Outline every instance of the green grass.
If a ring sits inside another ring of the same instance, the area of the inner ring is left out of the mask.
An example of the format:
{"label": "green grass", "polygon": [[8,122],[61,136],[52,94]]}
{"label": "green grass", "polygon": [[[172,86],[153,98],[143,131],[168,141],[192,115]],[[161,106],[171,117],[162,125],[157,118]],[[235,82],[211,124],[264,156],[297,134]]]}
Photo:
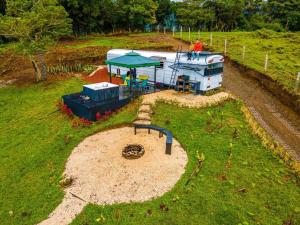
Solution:
{"label": "green grass", "polygon": [[[130,122],[136,117],[137,111],[137,104],[130,105],[116,115],[104,122],[97,123],[90,127],[86,128],[72,128],[71,121],[63,114],[59,112],[49,114],[56,110],[56,102],[64,94],[77,92],[82,89],[82,81],[76,78],[66,81],[62,81],[55,84],[40,84],[22,88],[12,87],[0,89],[0,131],[1,129],[0,141],[0,225],[6,225],[35,224],[47,217],[63,198],[63,191],[59,185],[66,161],[71,151],[83,138],[106,128]],[[12,216],[8,215],[10,211],[14,212]]]}
{"label": "green grass", "polygon": [[[286,221],[290,220],[295,224],[299,224],[300,218],[300,193],[299,182],[290,170],[267,149],[262,144],[260,140],[251,133],[249,126],[245,123],[244,116],[240,110],[241,104],[232,100],[218,106],[202,109],[196,109],[180,108],[175,105],[161,103],[157,105],[153,119],[154,124],[160,125],[172,131],[177,139],[187,151],[189,160],[184,176],[171,191],[158,199],[142,203],[122,204],[102,207],[94,205],[88,205],[80,215],[73,221],[72,225],[93,224],[109,224],[114,225],[118,224],[127,225],[153,224],[180,225],[186,224],[217,225],[226,224],[230,225],[247,224],[281,225]],[[197,151],[204,154],[206,158],[204,165],[198,176],[194,177],[191,182],[186,188],[185,183],[197,164]],[[231,167],[227,167],[229,154],[230,143],[232,143],[232,150]],[[163,211],[159,208],[162,203],[168,207],[169,211]],[[100,223],[95,221],[102,216],[106,219]],[[238,134],[233,135],[235,127]],[[221,174],[226,180],[220,180]],[[245,188],[245,193],[240,191]],[[147,211],[152,213],[147,216]],[[222,126],[220,127],[222,114]]]}
{"label": "green grass", "polygon": [[6,52],[7,50],[12,49],[15,47],[15,43],[8,43],[6,44],[0,44],[0,54],[2,54]]}
{"label": "green grass", "polygon": [[[227,49],[227,53],[230,58],[255,70],[266,74],[275,80],[285,88],[289,93],[300,95],[300,87],[297,92],[295,89],[295,84],[298,72],[300,72],[300,33],[278,33],[265,30],[253,32],[213,32],[213,44],[212,48],[217,51],[224,52],[224,43],[226,38],[228,43]],[[200,32],[200,40],[210,45],[210,32]],[[269,54],[269,66],[267,72],[265,72],[264,67],[265,58],[267,53]],[[198,32],[193,32],[190,39],[195,40],[198,36]],[[185,40],[189,40],[188,33],[184,31],[182,39]],[[242,53],[244,45],[246,48],[245,57],[245,61],[243,61]],[[177,32],[176,37],[180,38],[180,34]]]}
{"label": "green grass", "polygon": [[143,34],[134,34],[126,36],[125,35],[121,36],[92,36],[82,37],[78,40],[81,42],[77,44],[76,41],[67,47],[69,48],[78,49],[90,47],[98,47],[119,48],[142,49],[146,49],[167,48],[171,48],[172,46],[171,44],[163,41],[160,41],[158,37],[155,42],[155,39],[156,34],[154,33],[145,33],[147,34],[141,33]]}

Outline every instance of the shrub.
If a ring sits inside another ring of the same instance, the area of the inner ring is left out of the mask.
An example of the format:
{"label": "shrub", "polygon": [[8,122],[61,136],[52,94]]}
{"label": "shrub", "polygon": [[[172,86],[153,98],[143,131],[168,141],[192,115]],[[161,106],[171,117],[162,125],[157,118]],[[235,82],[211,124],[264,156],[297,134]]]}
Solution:
{"label": "shrub", "polygon": [[69,108],[68,107],[68,106],[61,101],[58,101],[56,105],[58,109],[59,110],[63,113],[67,115],[69,118],[73,118],[74,116],[74,115],[71,109]]}
{"label": "shrub", "polygon": [[83,68],[84,72],[89,73],[89,74],[93,72],[95,69],[95,67],[91,65],[85,65]]}
{"label": "shrub", "polygon": [[80,118],[74,118],[72,121],[72,126],[73,128],[77,128],[81,126],[81,122]]}
{"label": "shrub", "polygon": [[81,123],[83,127],[88,127],[92,125],[92,122],[84,118],[80,118]]}
{"label": "shrub", "polygon": [[101,113],[97,112],[96,115],[96,119],[97,121],[101,120],[103,116],[102,117]]}

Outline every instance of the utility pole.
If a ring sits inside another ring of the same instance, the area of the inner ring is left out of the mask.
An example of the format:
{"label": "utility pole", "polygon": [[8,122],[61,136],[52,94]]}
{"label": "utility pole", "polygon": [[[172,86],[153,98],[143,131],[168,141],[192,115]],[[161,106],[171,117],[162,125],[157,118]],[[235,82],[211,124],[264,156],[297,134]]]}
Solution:
{"label": "utility pole", "polygon": [[180,33],[180,37],[182,40],[182,27],[181,25]]}
{"label": "utility pole", "polygon": [[298,90],[298,88],[300,80],[300,72],[298,72],[297,79],[296,78],[295,92],[299,91]]}
{"label": "utility pole", "polygon": [[267,71],[268,67],[269,56],[268,53],[266,54],[265,63],[264,70]]}

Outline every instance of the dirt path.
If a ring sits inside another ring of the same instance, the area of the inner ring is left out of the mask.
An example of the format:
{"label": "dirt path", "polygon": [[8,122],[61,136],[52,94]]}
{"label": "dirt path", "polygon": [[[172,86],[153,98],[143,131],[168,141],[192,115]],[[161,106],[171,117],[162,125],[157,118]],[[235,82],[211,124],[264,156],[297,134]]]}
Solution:
{"label": "dirt path", "polygon": [[270,92],[266,90],[255,80],[241,74],[239,70],[229,63],[225,64],[224,82],[224,86],[228,91],[242,99],[246,104],[259,124],[276,140],[289,151],[294,158],[300,161],[300,115],[295,112],[283,104],[274,96]]}

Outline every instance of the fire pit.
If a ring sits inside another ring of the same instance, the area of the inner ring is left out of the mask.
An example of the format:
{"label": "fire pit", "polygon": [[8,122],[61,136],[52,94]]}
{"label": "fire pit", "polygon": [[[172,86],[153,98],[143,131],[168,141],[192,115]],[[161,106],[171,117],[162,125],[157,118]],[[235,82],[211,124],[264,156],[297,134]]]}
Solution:
{"label": "fire pit", "polygon": [[122,156],[127,159],[137,159],[143,156],[145,152],[144,147],[142,145],[136,144],[130,144],[132,145],[128,145],[123,149],[122,154]]}

